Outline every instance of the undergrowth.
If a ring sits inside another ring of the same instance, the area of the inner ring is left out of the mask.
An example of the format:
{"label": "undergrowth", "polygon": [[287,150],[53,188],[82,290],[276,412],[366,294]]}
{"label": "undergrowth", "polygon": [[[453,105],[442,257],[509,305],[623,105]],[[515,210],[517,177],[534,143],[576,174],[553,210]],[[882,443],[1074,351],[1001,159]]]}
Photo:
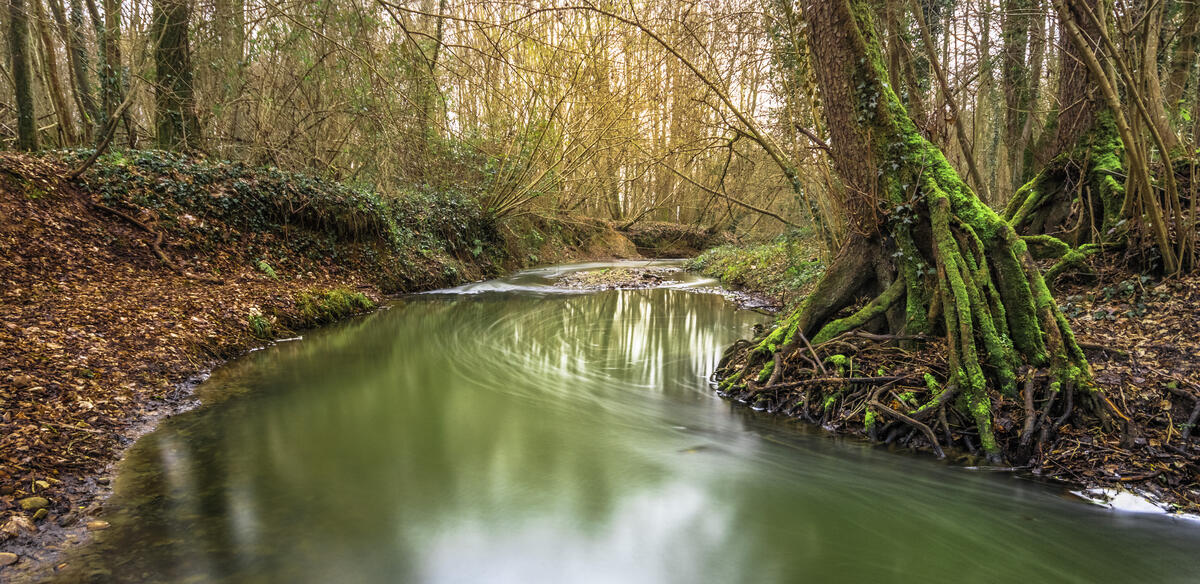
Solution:
{"label": "undergrowth", "polygon": [[[264,233],[281,237],[310,258],[337,258],[350,242],[365,244],[368,262],[385,263],[387,257],[415,264],[435,258],[484,265],[494,265],[506,260],[496,219],[482,209],[471,195],[457,191],[415,187],[384,194],[367,187],[344,184],[268,167],[252,167],[245,164],[213,161],[160,151],[116,151],[103,155],[82,180],[104,205],[147,216],[158,227],[207,249],[243,245],[248,251]],[[281,265],[258,258],[247,259],[270,278],[280,271]],[[88,150],[62,152],[62,156],[71,162],[89,155]]]}
{"label": "undergrowth", "polygon": [[785,304],[791,304],[802,296],[802,292],[824,272],[825,267],[819,255],[819,241],[805,231],[793,230],[768,242],[745,245],[733,244],[711,248],[690,262],[688,268],[710,277],[718,278],[725,286],[743,289],[768,295]]}

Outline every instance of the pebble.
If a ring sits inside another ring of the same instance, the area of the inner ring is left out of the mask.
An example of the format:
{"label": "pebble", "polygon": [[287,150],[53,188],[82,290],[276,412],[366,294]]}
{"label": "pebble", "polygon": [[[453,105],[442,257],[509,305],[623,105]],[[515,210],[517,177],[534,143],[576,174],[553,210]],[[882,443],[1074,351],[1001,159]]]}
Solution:
{"label": "pebble", "polygon": [[4,552],[0,552],[0,567],[11,565],[17,562],[19,558],[16,554],[12,553]]}
{"label": "pebble", "polygon": [[100,520],[96,520],[87,522],[86,527],[88,531],[97,531],[106,529],[110,527],[109,522]]}
{"label": "pebble", "polygon": [[50,501],[43,497],[34,496],[21,499],[17,502],[24,511],[34,511],[48,507],[50,505]]}

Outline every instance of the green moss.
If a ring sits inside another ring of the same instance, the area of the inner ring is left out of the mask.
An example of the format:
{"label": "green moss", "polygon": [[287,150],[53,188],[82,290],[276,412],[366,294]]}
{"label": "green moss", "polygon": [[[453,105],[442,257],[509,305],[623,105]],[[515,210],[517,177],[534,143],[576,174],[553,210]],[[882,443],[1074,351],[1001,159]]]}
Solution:
{"label": "green moss", "polygon": [[341,288],[326,291],[314,290],[302,292],[296,298],[297,306],[307,325],[312,325],[330,323],[355,313],[369,310],[374,307],[374,303],[362,293]]}
{"label": "green moss", "polygon": [[848,331],[860,328],[872,319],[882,314],[892,306],[906,291],[904,280],[896,280],[891,286],[861,309],[848,317],[832,321],[822,328],[813,339],[813,343],[818,344],[828,341]]}
{"label": "green moss", "polygon": [[718,389],[723,392],[727,392],[736,387],[737,382],[742,378],[743,372],[739,371],[721,381],[718,385]]}
{"label": "green moss", "polygon": [[766,363],[761,370],[757,378],[757,382],[762,383],[768,381],[774,369],[774,359]]}
{"label": "green moss", "polygon": [[835,367],[839,376],[847,376],[853,367],[851,358],[841,354],[834,354],[825,358],[825,362]]}
{"label": "green moss", "polygon": [[822,407],[823,411],[827,411],[834,406],[840,394],[834,393],[836,394],[831,394],[825,397],[822,403]]}
{"label": "green moss", "polygon": [[1032,246],[1031,252],[1035,259],[1058,258],[1062,257],[1071,251],[1071,247],[1065,242],[1053,236],[1045,234],[1021,236],[1027,246]]}
{"label": "green moss", "polygon": [[932,395],[938,395],[942,390],[940,385],[931,373],[924,373],[923,378],[927,388]]}
{"label": "green moss", "polygon": [[790,344],[797,328],[798,320],[801,314],[802,309],[796,309],[775,326],[770,333],[759,342],[754,351],[763,355],[768,355],[773,354],[784,346]]}
{"label": "green moss", "polygon": [[1003,215],[1004,219],[1010,222],[1010,224],[1016,224],[1020,222],[1019,216],[1024,217],[1022,211],[1026,210],[1028,201],[1035,201],[1040,199],[1039,191],[1038,187],[1041,181],[1040,175],[1022,185],[1014,194],[1007,204]]}
{"label": "green moss", "polygon": [[878,421],[878,415],[872,410],[868,408],[864,414],[863,423],[864,431],[869,433],[876,425]]}

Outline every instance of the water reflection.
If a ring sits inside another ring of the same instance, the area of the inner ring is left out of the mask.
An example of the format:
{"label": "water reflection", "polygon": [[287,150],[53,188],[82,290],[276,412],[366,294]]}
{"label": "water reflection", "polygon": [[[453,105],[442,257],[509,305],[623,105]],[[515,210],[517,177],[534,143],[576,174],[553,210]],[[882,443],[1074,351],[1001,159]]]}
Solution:
{"label": "water reflection", "polygon": [[1116,515],[1059,499],[1057,492],[1008,477],[973,473],[805,433],[714,399],[704,381],[723,347],[763,318],[731,308],[720,296],[675,289],[562,295],[515,287],[542,284],[544,273],[491,284],[486,293],[409,297],[379,314],[250,356],[221,370],[201,390],[209,406],[171,420],[138,443],[123,466],[109,507],[113,526],[72,561],[62,581],[179,582],[813,582],[878,580],[923,582],[1070,581],[1187,581],[1197,573],[1198,531],[1164,520]]}

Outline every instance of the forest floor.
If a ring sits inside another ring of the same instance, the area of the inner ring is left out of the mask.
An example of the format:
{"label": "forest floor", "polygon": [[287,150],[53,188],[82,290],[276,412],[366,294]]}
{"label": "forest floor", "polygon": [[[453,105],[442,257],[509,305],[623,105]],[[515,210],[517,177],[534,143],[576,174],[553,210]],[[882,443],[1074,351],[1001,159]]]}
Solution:
{"label": "forest floor", "polygon": [[107,156],[77,182],[66,182],[72,155],[0,155],[0,554],[0,580],[54,559],[58,551],[107,526],[98,517],[115,462],[130,443],[162,418],[195,406],[190,389],[211,367],[275,339],[368,310],[390,294],[456,285],[534,263],[638,256],[632,243],[601,222],[529,218],[491,223],[471,208],[428,196],[389,202],[301,176],[169,157],[160,153],[126,153]]}
{"label": "forest floor", "polygon": [[[1074,485],[1100,503],[1114,489],[1133,490],[1166,511],[1200,513],[1200,432],[1193,431],[1200,420],[1200,339],[1196,336],[1200,315],[1200,274],[1160,280],[1094,261],[1091,274],[1062,279],[1054,292],[1093,368],[1096,383],[1138,430],[1132,433],[1105,432],[1068,423],[1059,430],[1057,440],[1042,454],[1040,466],[1014,470]],[[814,249],[812,242],[781,240],[749,247],[728,246],[708,251],[692,262],[691,268],[736,286],[771,295],[784,305],[794,308],[821,270],[815,254],[794,252]],[[946,351],[939,341],[927,342],[922,350],[910,351],[868,339],[854,339],[834,352],[851,354],[850,376],[885,371],[887,375],[912,378],[916,383],[898,385],[892,393],[900,399],[890,404],[895,409],[907,409],[903,398],[926,391],[920,379],[927,372],[944,379]],[[770,395],[726,396],[747,401],[750,406],[810,423],[816,420],[832,433],[868,437],[863,415],[829,416],[823,420],[806,419],[803,414],[804,389]],[[1021,418],[1023,403],[994,394],[997,439],[1013,445],[1022,430],[1014,421]],[[873,437],[895,448],[926,450],[930,447],[921,435],[880,432]],[[978,464],[973,452],[949,453],[965,464]],[[955,434],[950,441],[971,443],[971,437]]]}

